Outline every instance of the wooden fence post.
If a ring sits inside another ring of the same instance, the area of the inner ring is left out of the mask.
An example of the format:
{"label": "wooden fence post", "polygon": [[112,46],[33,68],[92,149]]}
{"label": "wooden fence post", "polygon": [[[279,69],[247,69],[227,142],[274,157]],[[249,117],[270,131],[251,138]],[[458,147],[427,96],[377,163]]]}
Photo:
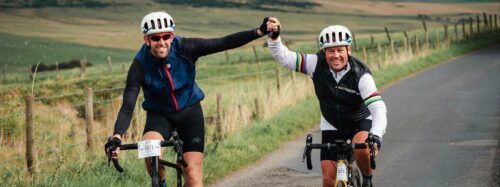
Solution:
{"label": "wooden fence post", "polygon": [[391,43],[392,40],[391,39],[390,33],[389,32],[387,28],[388,27],[385,27],[385,31],[388,39],[388,43]]}
{"label": "wooden fence post", "polygon": [[498,15],[495,14],[494,19],[495,30],[496,29],[498,29],[498,20],[497,19]]}
{"label": "wooden fence post", "polygon": [[480,25],[480,18],[478,13],[476,16],[477,29],[477,33],[480,33],[481,32]]}
{"label": "wooden fence post", "polygon": [[465,23],[466,22],[465,19],[462,19],[462,40],[467,40],[467,36],[466,32]]}
{"label": "wooden fence post", "polygon": [[386,65],[389,58],[388,51],[389,46],[385,46],[384,48],[383,46],[383,52],[384,56],[383,65],[384,67]]}
{"label": "wooden fence post", "polygon": [[418,34],[415,34],[415,54],[418,56],[420,52],[419,49],[420,51],[419,44]]}
{"label": "wooden fence post", "polygon": [[410,43],[409,44],[409,39],[408,35],[406,31],[403,31],[404,37],[405,42],[403,43],[407,44],[405,46],[405,50],[408,51],[408,46]]}
{"label": "wooden fence post", "polygon": [[371,46],[375,46],[374,40],[374,36],[372,34],[371,36]]}
{"label": "wooden fence post", "polygon": [[80,60],[81,73],[80,76],[81,79],[85,78],[86,68],[86,58],[85,56],[83,60]]}
{"label": "wooden fence post", "polygon": [[440,30],[436,29],[436,35],[434,43],[434,47],[437,49],[439,47],[440,43],[440,36],[439,31]]}
{"label": "wooden fence post", "polygon": [[252,45],[253,50],[255,58],[255,62],[259,63],[257,62],[259,62],[259,58],[257,52],[255,48],[255,45]]}
{"label": "wooden fence post", "polygon": [[485,12],[483,12],[484,27],[485,32],[486,31],[490,28],[488,28],[489,26],[488,22],[488,18]]}
{"label": "wooden fence post", "polygon": [[26,153],[25,153],[27,165],[27,169],[29,172],[32,177],[38,170],[36,167],[37,163],[37,154],[35,150],[35,142],[34,135],[33,114],[33,107],[34,97],[33,95],[30,95],[26,96],[26,112],[25,116],[26,120]]}
{"label": "wooden fence post", "polygon": [[352,36],[354,48],[357,52],[358,49],[358,46],[356,40],[355,35],[356,34],[352,33]]}
{"label": "wooden fence post", "polygon": [[59,76],[59,64],[57,60],[55,65],[56,71],[56,76]]}
{"label": "wooden fence post", "polygon": [[112,71],[112,60],[110,56],[107,57],[108,63],[108,70],[110,74]]}
{"label": "wooden fence post", "polygon": [[390,48],[391,52],[391,59],[395,59],[396,58],[396,54],[394,46],[394,41],[391,40],[390,42],[390,46],[391,50]]}
{"label": "wooden fence post", "polygon": [[473,19],[470,15],[469,20],[470,24],[470,28],[469,37],[467,38],[471,39],[474,34],[473,29]]}
{"label": "wooden fence post", "polygon": [[362,50],[363,56],[363,62],[367,63],[367,57],[366,46],[363,46]]}
{"label": "wooden fence post", "polygon": [[427,46],[425,46],[427,50],[428,50],[430,46],[429,37],[428,31],[427,28],[425,21],[423,21],[423,25],[425,34],[425,45]]}
{"label": "wooden fence post", "polygon": [[489,30],[493,30],[493,22],[492,24],[493,20],[493,16],[492,18],[493,15],[490,14],[489,17],[489,23],[488,21],[489,25],[489,27],[488,25]]}
{"label": "wooden fence post", "polygon": [[6,63],[2,69],[3,76],[3,80],[7,80],[6,73],[7,64]]}
{"label": "wooden fence post", "polygon": [[87,145],[87,150],[91,150],[93,142],[92,138],[93,132],[93,89],[90,87],[86,87],[85,90],[85,111],[86,125]]}
{"label": "wooden fence post", "polygon": [[408,42],[406,37],[404,40],[403,38],[403,42],[404,46],[402,47],[404,47],[404,51],[405,55],[408,55],[408,50],[409,52],[408,47]]}
{"label": "wooden fence post", "polygon": [[245,124],[247,123],[247,119],[243,112],[242,105],[240,104],[238,105],[239,115],[241,120],[240,123],[241,121],[240,125],[241,123]]}
{"label": "wooden fence post", "polygon": [[448,26],[446,23],[444,26],[444,39],[447,40],[448,40],[448,36],[449,38],[448,33]]}
{"label": "wooden fence post", "polygon": [[458,23],[455,23],[454,26],[455,38],[454,36],[455,39],[453,40],[458,41]]}
{"label": "wooden fence post", "polygon": [[255,104],[255,119],[259,120],[262,119],[262,110],[260,104],[259,98],[256,97],[254,102]]}
{"label": "wooden fence post", "polygon": [[281,78],[280,74],[281,76],[281,71],[279,67],[277,68],[276,69],[276,76],[277,86],[277,90],[278,94],[280,93],[281,85]]}
{"label": "wooden fence post", "polygon": [[378,69],[381,69],[382,59],[382,51],[381,44],[379,43],[377,43],[378,60]]}
{"label": "wooden fence post", "polygon": [[221,102],[222,98],[221,93],[217,93],[216,96],[216,132],[216,137],[215,137],[217,141],[221,141],[223,137],[222,126],[222,111]]}

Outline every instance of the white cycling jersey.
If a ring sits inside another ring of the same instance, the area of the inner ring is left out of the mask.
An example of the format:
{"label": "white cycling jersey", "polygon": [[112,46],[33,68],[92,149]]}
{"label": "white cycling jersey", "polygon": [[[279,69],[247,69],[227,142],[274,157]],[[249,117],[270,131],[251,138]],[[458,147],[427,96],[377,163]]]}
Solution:
{"label": "white cycling jersey", "polygon": [[[307,54],[290,51],[286,46],[282,45],[280,36],[275,42],[269,38],[267,42],[270,51],[274,59],[278,61],[283,66],[292,70],[306,74],[312,78],[318,62],[318,56],[315,54]],[[385,131],[387,124],[386,112],[387,112],[385,103],[380,98],[379,100],[366,104],[371,114],[366,119],[372,119],[372,127],[370,132],[382,138],[385,133]],[[374,79],[369,73],[365,73],[359,80],[358,86],[360,93],[359,93],[363,100],[364,100],[376,93],[378,94]],[[332,125],[321,114],[320,127],[322,131],[329,130],[338,130]],[[351,70],[349,63],[345,69],[336,73],[330,69],[335,80],[338,83],[344,75]]]}

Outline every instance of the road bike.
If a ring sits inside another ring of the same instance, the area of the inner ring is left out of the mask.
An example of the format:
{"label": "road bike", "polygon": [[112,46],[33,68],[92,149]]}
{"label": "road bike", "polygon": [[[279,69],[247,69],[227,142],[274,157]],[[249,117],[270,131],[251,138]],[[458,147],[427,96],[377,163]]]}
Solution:
{"label": "road bike", "polygon": [[[150,162],[152,186],[155,187],[160,187],[160,181],[159,168],[164,166],[176,169],[177,178],[176,176],[177,187],[182,187],[182,178],[183,168],[187,167],[188,163],[184,160],[182,147],[183,141],[179,139],[178,133],[175,131],[173,131],[171,140],[164,141],[158,140],[147,140],[141,141],[137,143],[131,144],[123,144],[120,146],[120,150],[133,150],[137,149],[139,153],[139,158],[150,158],[152,162]],[[171,145],[176,153],[176,163],[169,162],[161,159],[159,157],[161,153],[161,147],[167,147]],[[115,147],[111,147],[106,150],[108,157],[108,165],[112,161],[117,171],[122,172],[124,171],[120,165],[118,159],[111,159],[111,152],[117,148]]]}
{"label": "road bike", "polygon": [[367,143],[355,144],[349,139],[346,140],[342,139],[335,139],[334,143],[316,144],[312,143],[313,139],[312,134],[308,134],[306,138],[306,145],[304,150],[302,162],[307,161],[307,168],[312,171],[311,153],[312,149],[337,149],[337,159],[336,182],[335,187],[361,187],[362,182],[361,179],[361,174],[359,168],[353,164],[354,160],[354,149],[366,149],[367,145],[370,149],[370,164],[372,169],[376,168],[374,149],[374,141],[370,138],[367,139]]}

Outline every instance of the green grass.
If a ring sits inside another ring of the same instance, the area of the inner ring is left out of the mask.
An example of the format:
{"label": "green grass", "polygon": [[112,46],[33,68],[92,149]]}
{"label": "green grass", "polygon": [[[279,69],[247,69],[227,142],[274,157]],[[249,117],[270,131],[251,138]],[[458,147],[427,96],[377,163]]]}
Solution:
{"label": "green grass", "polygon": [[107,57],[110,56],[113,62],[117,63],[130,62],[135,55],[134,51],[101,47],[93,47],[80,44],[58,41],[36,37],[18,36],[5,33],[0,33],[0,62],[11,72],[22,71],[27,69],[29,65],[33,65],[40,61],[47,65],[52,65],[58,62],[67,62],[71,60],[87,58],[87,61],[93,64],[108,63]]}

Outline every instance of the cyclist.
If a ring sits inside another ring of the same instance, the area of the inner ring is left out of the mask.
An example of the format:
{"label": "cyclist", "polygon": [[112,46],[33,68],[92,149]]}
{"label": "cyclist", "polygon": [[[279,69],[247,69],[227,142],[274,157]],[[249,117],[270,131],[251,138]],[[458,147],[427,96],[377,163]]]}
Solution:
{"label": "cyclist", "polygon": [[[125,88],[123,94],[123,102],[116,121],[114,131],[113,138],[104,146],[108,147],[112,145],[119,146],[122,138],[130,124],[136,100],[142,86],[144,97],[142,107],[148,112],[142,140],[166,140],[170,138],[170,134],[173,129],[177,129],[180,138],[183,142],[184,157],[188,165],[184,170],[187,186],[203,186],[202,177],[202,167],[204,147],[204,118],[200,101],[204,98],[204,94],[195,81],[195,70],[196,62],[199,57],[238,47],[269,33],[267,26],[267,17],[258,28],[239,32],[220,38],[207,39],[197,38],[187,38],[177,35],[174,31],[176,26],[172,17],[167,12],[151,12],[144,17],[140,25],[143,35],[144,43],[136,55],[128,72]],[[165,185],[165,169],[161,168],[160,173],[163,185]],[[116,159],[119,149],[112,152],[112,158]],[[145,158],[146,168],[150,161]],[[151,168],[147,168],[150,173]]]}
{"label": "cyclist", "polygon": [[[376,154],[380,146],[387,124],[386,107],[377,89],[373,78],[369,69],[364,63],[350,55],[351,51],[352,36],[350,31],[345,27],[340,25],[329,26],[322,30],[319,36],[319,44],[320,50],[315,54],[308,54],[293,52],[283,45],[279,36],[281,26],[277,19],[271,17],[269,26],[275,34],[268,39],[268,45],[273,57],[283,66],[305,74],[312,78],[316,95],[319,101],[321,114],[320,127],[322,134],[322,143],[333,143],[333,139],[352,139],[354,143],[365,143],[370,131],[374,136]],[[323,186],[334,186],[336,178],[336,151],[327,150],[321,150],[321,166],[323,174]],[[371,181],[373,172],[370,166],[369,149],[355,149],[356,162],[363,175],[363,186],[372,186]]]}

